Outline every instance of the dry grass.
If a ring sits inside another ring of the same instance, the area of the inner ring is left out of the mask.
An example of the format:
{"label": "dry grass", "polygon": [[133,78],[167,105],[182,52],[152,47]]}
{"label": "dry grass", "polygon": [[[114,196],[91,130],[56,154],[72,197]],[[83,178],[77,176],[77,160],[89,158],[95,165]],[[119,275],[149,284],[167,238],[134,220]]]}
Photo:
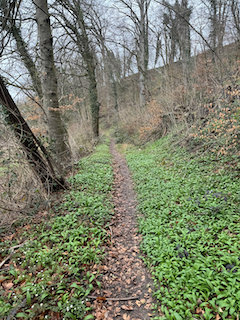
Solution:
{"label": "dry grass", "polygon": [[23,151],[19,150],[19,146],[15,140],[10,130],[2,125],[1,124],[2,137],[1,135],[0,162],[0,228],[9,228],[15,220],[20,220],[27,216],[30,207],[41,199],[46,199],[47,195],[43,190],[38,180],[30,169]]}

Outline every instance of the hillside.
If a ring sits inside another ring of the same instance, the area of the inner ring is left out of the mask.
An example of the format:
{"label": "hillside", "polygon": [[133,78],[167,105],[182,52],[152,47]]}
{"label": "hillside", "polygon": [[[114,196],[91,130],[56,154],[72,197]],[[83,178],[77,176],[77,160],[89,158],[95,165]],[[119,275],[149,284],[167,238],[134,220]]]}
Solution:
{"label": "hillside", "polygon": [[[118,319],[130,320],[149,319],[187,320],[198,319],[239,319],[240,301],[240,238],[239,164],[240,154],[239,138],[240,118],[239,92],[240,88],[239,51],[232,45],[225,48],[220,66],[204,55],[200,55],[193,59],[194,65],[189,76],[187,85],[182,83],[181,62],[149,73],[150,102],[145,108],[139,109],[135,95],[133,78],[125,79],[125,93],[119,106],[119,115],[109,114],[103,103],[101,123],[102,135],[98,142],[91,142],[91,152],[73,164],[66,174],[69,184],[69,189],[50,196],[39,192],[38,186],[30,192],[32,199],[26,199],[18,185],[16,171],[21,173],[24,190],[33,186],[31,175],[19,170],[20,164],[13,166],[9,158],[2,156],[1,180],[4,188],[9,191],[3,195],[13,207],[2,208],[5,219],[1,224],[0,261],[0,317],[6,320],[15,319]],[[16,153],[17,145],[13,144],[8,152]],[[30,207],[24,206],[26,200]]]}

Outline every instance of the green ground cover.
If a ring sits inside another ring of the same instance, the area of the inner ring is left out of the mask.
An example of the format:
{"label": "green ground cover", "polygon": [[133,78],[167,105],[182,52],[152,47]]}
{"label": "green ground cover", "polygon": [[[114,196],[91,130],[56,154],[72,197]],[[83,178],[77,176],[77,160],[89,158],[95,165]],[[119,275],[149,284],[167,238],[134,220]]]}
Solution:
{"label": "green ground cover", "polygon": [[108,240],[108,235],[103,227],[111,218],[113,211],[111,200],[111,188],[113,180],[113,175],[110,156],[107,145],[100,145],[92,156],[79,161],[79,173],[70,179],[72,190],[67,192],[56,216],[45,222],[31,226],[18,238],[0,243],[0,253],[3,260],[9,253],[7,249],[27,240],[27,245],[17,251],[11,260],[10,271],[1,271],[0,280],[4,287],[9,289],[0,291],[0,314],[2,319],[25,300],[25,307],[19,310],[16,317],[23,319],[52,319],[58,317],[62,319],[93,319],[92,315],[88,314],[90,310],[85,304],[87,297],[95,285],[100,285],[96,279],[96,274],[91,273],[91,267],[103,259],[103,252],[101,245]]}
{"label": "green ground cover", "polygon": [[216,158],[216,156],[205,153],[200,156],[195,154],[190,154],[182,148],[177,148],[173,151],[169,138],[165,138],[147,146],[144,150],[132,149],[127,150],[127,161],[132,172],[138,199],[138,209],[142,216],[139,220],[140,231],[143,235],[143,240],[141,246],[145,260],[152,272],[156,287],[155,295],[161,305],[161,310],[167,319],[212,319],[239,319],[240,300],[240,194],[239,171],[228,166],[228,158]]}

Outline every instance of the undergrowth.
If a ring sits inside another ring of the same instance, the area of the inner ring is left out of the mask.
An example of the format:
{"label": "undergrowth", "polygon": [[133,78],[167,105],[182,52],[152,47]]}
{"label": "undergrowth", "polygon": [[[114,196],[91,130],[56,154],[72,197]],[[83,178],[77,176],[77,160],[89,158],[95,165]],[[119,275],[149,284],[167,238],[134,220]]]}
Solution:
{"label": "undergrowth", "polygon": [[138,198],[138,209],[142,216],[139,220],[140,231],[143,235],[143,240],[141,246],[145,260],[153,275],[156,287],[155,295],[161,306],[161,311],[165,319],[239,319],[240,299],[240,216],[239,166],[232,169],[226,156],[217,157],[216,153],[190,154],[181,147],[174,149],[170,145],[170,138],[166,137],[148,146],[145,150],[131,149],[127,154],[127,160],[133,174]]}
{"label": "undergrowth", "polygon": [[1,289],[0,308],[1,319],[6,319],[11,313],[20,319],[90,319],[94,318],[90,313],[90,308],[86,305],[87,297],[94,287],[99,286],[96,272],[93,272],[93,266],[101,261],[103,254],[102,244],[108,240],[108,236],[104,226],[111,217],[113,210],[110,200],[110,195],[113,178],[110,154],[106,145],[97,146],[97,151],[90,157],[82,159],[79,163],[79,173],[69,179],[72,184],[72,189],[70,193],[66,193],[64,200],[60,207],[58,216],[51,217],[49,221],[38,224],[25,226],[17,236],[11,240],[0,243],[0,254],[3,260],[9,253],[9,248],[24,242],[24,246],[17,251],[12,258],[9,266],[10,270],[0,271],[0,280],[5,290]]}

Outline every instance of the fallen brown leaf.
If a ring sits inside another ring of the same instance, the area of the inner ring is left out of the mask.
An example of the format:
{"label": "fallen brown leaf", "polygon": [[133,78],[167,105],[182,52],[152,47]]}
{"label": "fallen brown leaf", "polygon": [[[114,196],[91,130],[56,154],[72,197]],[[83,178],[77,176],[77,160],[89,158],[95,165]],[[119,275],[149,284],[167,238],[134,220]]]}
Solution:
{"label": "fallen brown leaf", "polygon": [[216,313],[216,320],[220,320],[221,318],[218,313],[217,315]]}
{"label": "fallen brown leaf", "polygon": [[133,307],[129,305],[123,305],[120,307],[124,310],[132,311],[133,309]]}
{"label": "fallen brown leaf", "polygon": [[104,297],[97,297],[97,299],[95,300],[100,301],[105,301],[107,299]]}
{"label": "fallen brown leaf", "polygon": [[141,306],[141,302],[138,300],[137,299],[136,303],[138,306],[139,308]]}
{"label": "fallen brown leaf", "polygon": [[130,320],[130,316],[126,315],[128,314],[123,314],[123,319],[126,320]]}
{"label": "fallen brown leaf", "polygon": [[205,312],[202,308],[198,307],[197,309],[196,307],[196,313],[199,314],[204,314]]}
{"label": "fallen brown leaf", "polygon": [[9,290],[14,286],[13,282],[9,281],[5,281],[7,282],[3,282],[2,285],[5,290]]}

